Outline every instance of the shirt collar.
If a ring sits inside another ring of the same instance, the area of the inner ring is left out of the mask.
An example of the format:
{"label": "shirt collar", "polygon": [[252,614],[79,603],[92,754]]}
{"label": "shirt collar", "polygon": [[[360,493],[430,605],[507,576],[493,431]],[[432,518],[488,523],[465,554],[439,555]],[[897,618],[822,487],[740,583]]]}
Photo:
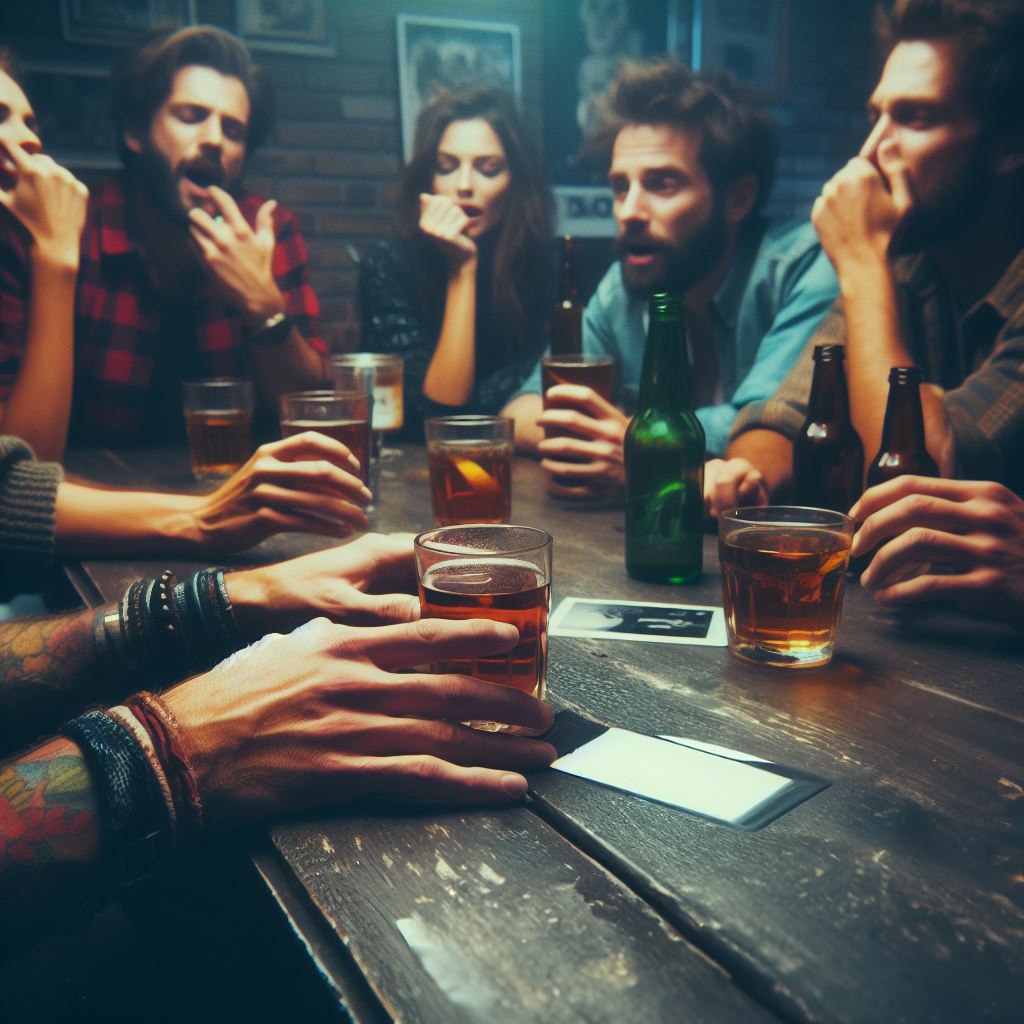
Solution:
{"label": "shirt collar", "polygon": [[727,271],[714,295],[712,302],[723,324],[730,329],[734,328],[740,304],[744,296],[754,262],[759,252],[762,239],[768,225],[767,220],[755,214],[743,224],[737,238],[736,249]]}

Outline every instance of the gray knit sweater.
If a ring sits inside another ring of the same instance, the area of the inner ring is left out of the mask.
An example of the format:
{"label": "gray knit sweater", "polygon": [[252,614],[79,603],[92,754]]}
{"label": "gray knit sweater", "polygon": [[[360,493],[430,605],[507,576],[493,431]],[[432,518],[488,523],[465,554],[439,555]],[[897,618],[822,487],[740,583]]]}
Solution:
{"label": "gray knit sweater", "polygon": [[22,440],[0,434],[0,590],[9,593],[37,590],[45,583],[43,577],[52,564],[55,538],[55,512],[57,489],[63,474],[60,465],[35,461],[31,450]]}

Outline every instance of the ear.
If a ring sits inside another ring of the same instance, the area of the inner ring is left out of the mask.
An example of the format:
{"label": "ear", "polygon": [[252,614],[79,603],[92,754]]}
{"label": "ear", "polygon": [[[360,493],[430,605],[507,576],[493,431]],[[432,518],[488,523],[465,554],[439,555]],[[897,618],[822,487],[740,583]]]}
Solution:
{"label": "ear", "polygon": [[126,130],[123,134],[123,141],[128,150],[136,154],[140,154],[142,150],[142,143],[138,136]]}
{"label": "ear", "polygon": [[727,187],[724,208],[727,221],[734,226],[740,224],[752,211],[757,201],[759,189],[756,177],[752,174],[748,174],[734,181]]}

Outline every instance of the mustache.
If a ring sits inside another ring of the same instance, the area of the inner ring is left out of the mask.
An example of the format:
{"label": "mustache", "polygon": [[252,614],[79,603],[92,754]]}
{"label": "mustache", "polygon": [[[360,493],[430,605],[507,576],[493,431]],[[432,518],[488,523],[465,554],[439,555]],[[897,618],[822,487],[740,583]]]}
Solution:
{"label": "mustache", "polygon": [[671,257],[675,250],[668,242],[651,237],[645,232],[636,232],[622,235],[617,238],[615,244],[615,258],[622,258],[627,252],[638,250],[647,253],[662,254]]}

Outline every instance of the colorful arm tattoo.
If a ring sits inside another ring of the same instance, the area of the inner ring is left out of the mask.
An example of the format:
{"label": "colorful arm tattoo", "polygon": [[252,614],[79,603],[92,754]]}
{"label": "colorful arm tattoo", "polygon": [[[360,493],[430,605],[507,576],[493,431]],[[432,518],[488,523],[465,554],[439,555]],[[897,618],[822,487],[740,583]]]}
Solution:
{"label": "colorful arm tattoo", "polygon": [[101,850],[101,837],[96,800],[86,766],[78,747],[68,739],[53,739],[17,758],[0,763],[0,947],[22,944],[28,931],[37,932],[84,901],[98,881]]}
{"label": "colorful arm tattoo", "polygon": [[101,682],[93,644],[93,618],[96,610],[85,610],[73,614],[51,618],[0,623],[0,751],[9,750],[43,731],[52,731],[66,718],[89,703],[98,700],[101,694]]}

